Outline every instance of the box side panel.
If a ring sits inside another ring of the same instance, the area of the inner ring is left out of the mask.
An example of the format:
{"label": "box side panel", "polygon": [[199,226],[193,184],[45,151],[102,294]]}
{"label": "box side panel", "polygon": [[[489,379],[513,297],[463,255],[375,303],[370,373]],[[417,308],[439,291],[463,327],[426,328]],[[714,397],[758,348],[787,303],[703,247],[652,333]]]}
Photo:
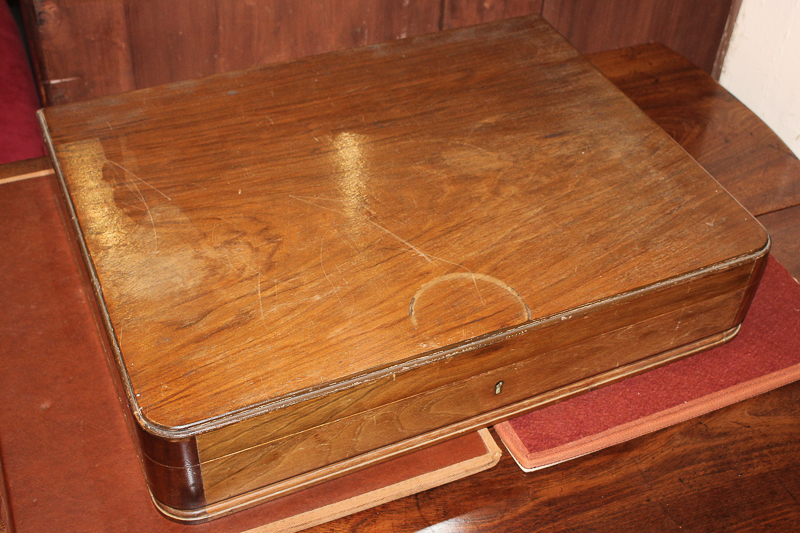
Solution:
{"label": "box side panel", "polygon": [[[740,307],[739,311],[735,320],[735,324],[740,324],[745,320],[746,316],[762,278],[770,255],[766,253],[755,261]],[[771,237],[768,246],[771,249]]]}

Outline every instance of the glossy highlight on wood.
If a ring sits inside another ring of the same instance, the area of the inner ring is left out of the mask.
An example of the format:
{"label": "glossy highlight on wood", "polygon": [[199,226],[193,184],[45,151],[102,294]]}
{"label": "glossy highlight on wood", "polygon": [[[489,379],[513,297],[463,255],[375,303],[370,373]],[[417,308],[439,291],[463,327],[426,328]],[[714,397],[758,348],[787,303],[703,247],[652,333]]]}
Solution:
{"label": "glossy highlight on wood", "polygon": [[[41,116],[133,416],[153,438],[196,443],[189,463],[170,466],[142,450],[156,484],[202,472],[202,492],[187,508],[241,500],[272,485],[302,488],[317,475],[336,475],[479,427],[538,405],[531,399],[613,371],[618,378],[647,367],[649,359],[735,328],[743,317],[770,243],[767,234],[744,209],[539,17],[532,17],[442,33],[44,110]],[[503,396],[494,393],[497,380],[507,381]]]}

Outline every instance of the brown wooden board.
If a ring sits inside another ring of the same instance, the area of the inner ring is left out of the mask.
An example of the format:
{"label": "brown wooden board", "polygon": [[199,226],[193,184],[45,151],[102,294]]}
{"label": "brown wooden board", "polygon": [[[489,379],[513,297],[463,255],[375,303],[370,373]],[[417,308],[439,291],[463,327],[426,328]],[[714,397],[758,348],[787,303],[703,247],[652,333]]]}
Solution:
{"label": "brown wooden board", "polygon": [[46,105],[62,104],[172,82],[335,50],[437,31],[440,23],[441,0],[410,0],[402,2],[387,0],[339,0],[327,3],[296,2],[292,0],[243,1],[197,0],[109,0],[99,1],[73,0],[22,0],[42,97]]}
{"label": "brown wooden board", "polygon": [[43,103],[52,106],[200,76],[302,57],[348,47],[359,46],[522,15],[544,13],[544,17],[584,53],[655,41],[665,42],[710,73],[714,58],[725,45],[723,30],[732,13],[730,0],[665,2],[618,0],[561,1],[557,0],[338,0],[326,3],[285,0],[240,1],[202,0],[104,0],[21,0]]}
{"label": "brown wooden board", "polygon": [[32,55],[42,101],[46,106],[87,99],[101,95],[118,93],[134,89],[135,85],[131,61],[130,46],[125,17],[125,4],[122,0],[84,1],[52,0],[25,0],[22,4],[26,21]]}
{"label": "brown wooden board", "polygon": [[87,103],[47,109],[41,114],[132,414],[140,425],[144,460],[156,498],[167,511],[201,519],[353,471],[611,381],[728,338],[743,317],[759,279],[769,240],[764,230],[719,185],[540,18],[512,20],[141,91]]}

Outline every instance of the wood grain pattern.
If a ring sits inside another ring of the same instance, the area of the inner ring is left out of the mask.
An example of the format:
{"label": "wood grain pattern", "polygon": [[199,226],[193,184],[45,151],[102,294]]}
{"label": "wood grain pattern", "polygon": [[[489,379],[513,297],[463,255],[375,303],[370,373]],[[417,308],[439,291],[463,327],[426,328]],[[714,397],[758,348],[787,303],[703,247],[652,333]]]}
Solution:
{"label": "wood grain pattern", "polygon": [[[348,459],[364,460],[361,455],[433,431],[431,438],[423,438],[423,442],[455,436],[476,425],[486,426],[593,388],[687,355],[692,352],[679,352],[667,360],[643,361],[628,370],[621,366],[698,338],[710,337],[708,344],[715,342],[720,322],[733,321],[742,299],[741,292],[672,313],[619,330],[566,349],[558,350],[490,371],[448,386],[348,417],[337,419],[312,429],[201,464],[207,502],[213,503]],[[603,359],[620,352],[625,353],[611,380],[601,377],[608,370]],[[576,375],[597,376],[578,387]],[[681,331],[682,343],[675,340],[676,324]],[[502,394],[495,394],[496,384],[503,381]]]}
{"label": "wood grain pattern", "polygon": [[31,35],[38,78],[46,105],[77,101],[142,88],[326,52],[438,31],[441,8],[439,0],[378,1],[362,0],[338,0],[334,2],[298,2],[283,0],[229,2],[217,0],[124,0],[105,1],[66,0],[24,0],[28,31]]}
{"label": "wood grain pattern", "polygon": [[656,0],[634,1],[628,0],[612,1],[580,0],[545,0],[541,15],[547,20],[581,52],[587,54],[658,41],[675,50],[707,73],[711,73],[713,68],[731,7],[731,0],[677,0],[666,2]]}
{"label": "wood grain pattern", "polygon": [[[528,383],[524,389],[531,395],[564,386],[577,378],[601,372],[610,364],[625,364],[669,348],[671,343],[682,344],[734,326],[739,306],[729,307],[743,299],[739,293],[730,304],[708,301],[731,299],[730,287],[744,287],[751,283],[752,264],[746,263],[708,277],[701,284],[694,280],[671,286],[651,295],[607,304],[601,308],[591,306],[571,314],[569,328],[561,327],[563,321],[560,316],[529,329],[524,335],[500,337],[471,350],[468,358],[448,358],[412,372],[398,373],[356,388],[325,396],[297,405],[292,405],[198,436],[198,458],[203,462],[319,427],[331,421],[370,413],[381,406],[393,406],[397,411],[406,399],[426,394],[441,395],[442,391],[474,376],[524,362],[535,365],[538,383]],[[436,414],[424,414],[415,425],[417,433],[437,427]],[[387,424],[383,438],[395,432],[411,431],[406,422],[394,428]],[[729,314],[711,317],[715,305],[728,310]],[[514,401],[514,396],[508,393],[497,399],[507,404]],[[638,336],[641,344],[636,348],[624,348]],[[593,345],[595,351],[576,348],[580,344]],[[679,335],[674,332],[677,322],[685,323]],[[496,407],[496,403],[487,399],[486,408]],[[659,301],[658,307],[652,305],[653,298]],[[716,331],[705,329],[715,324]],[[669,332],[665,338],[659,330]],[[437,424],[453,423],[450,419]],[[466,406],[473,398],[464,401]]]}
{"label": "wood grain pattern", "polygon": [[[345,483],[357,484],[361,493],[357,496],[331,504],[323,505],[332,498],[330,487],[318,487],[309,501],[318,503],[313,511],[297,514],[252,533],[266,533],[270,531],[298,531],[317,524],[329,522],[332,517],[347,516],[355,511],[376,506],[380,503],[396,499],[401,495],[411,495],[435,486],[439,486],[490,468],[496,464],[503,453],[492,438],[488,430],[484,429],[477,432],[444,444],[437,450],[428,449],[424,451],[436,454],[450,463],[445,466],[432,464],[423,475],[411,477],[415,472],[416,463],[399,464],[405,457],[394,461],[397,465],[383,463],[378,471],[361,472],[352,476],[352,480],[348,479]],[[478,448],[471,441],[482,441],[483,450],[475,452],[475,456],[455,462],[467,454],[471,447]],[[416,459],[422,455],[418,453],[413,456]],[[393,481],[395,486],[388,486]],[[440,467],[434,470],[434,465]],[[395,480],[402,475],[401,480]]]}
{"label": "wood grain pattern", "polygon": [[219,52],[216,68],[218,73],[281,61],[285,61],[341,49],[367,45],[435,32],[439,29],[440,6],[438,0],[410,0],[399,2],[391,0],[337,0],[333,2],[304,4],[288,0],[273,0],[269,2],[218,2],[219,16]]}
{"label": "wood grain pattern", "polygon": [[[489,276],[514,289],[539,319],[763,248],[764,235],[735,203],[584,61],[539,22],[515,21],[473,30],[319,57],[296,63],[140,92],[94,104],[48,109],[45,114],[63,173],[68,182],[115,327],[145,416],[158,426],[182,426],[324,385],[368,369],[384,367],[515,324],[449,317],[440,325],[415,327],[408,318],[409,303],[420,286],[441,276],[461,272],[470,291],[472,273]],[[597,193],[615,197],[618,212],[600,212],[564,199],[585,189],[584,175],[601,182]],[[409,75],[439,62],[438,70],[408,86]],[[323,373],[313,359],[332,353],[340,354]],[[580,267],[568,266],[570,246],[581,246]],[[524,257],[534,279],[519,269],[515,257]],[[494,101],[486,112],[469,102]],[[256,362],[270,352],[270,370]],[[683,195],[695,197],[697,205],[684,205]],[[206,144],[212,130],[221,143]],[[239,345],[234,358],[225,344]],[[190,412],[180,399],[193,398]]]}
{"label": "wood grain pattern", "polygon": [[442,25],[444,29],[456,28],[521,16],[541,13],[543,0],[442,0]]}
{"label": "wood grain pattern", "polygon": [[[375,531],[413,532],[428,528],[468,532],[503,531],[604,531],[612,524],[617,530],[702,531],[750,531],[761,528],[791,531],[800,518],[797,496],[800,488],[796,459],[800,453],[800,382],[587,457],[529,475],[522,472],[507,454],[493,470],[312,529],[316,532]],[[162,530],[167,531],[224,531],[222,522],[201,526],[185,526],[147,514],[148,501],[137,481],[138,467],[127,442],[121,415],[115,419],[114,391],[103,371],[102,353],[75,343],[87,356],[73,359],[74,347],[54,358],[53,347],[35,368],[20,364],[16,368],[16,385],[63,398],[68,407],[48,411],[52,419],[27,417],[24,400],[39,408],[35,393],[11,400],[13,387],[1,389],[10,401],[4,402],[4,421],[14,420],[31,431],[28,439],[39,447],[27,454],[6,456],[26,468],[17,470],[16,490],[41,497],[38,503],[23,507],[42,528],[85,531],[112,528],[116,531]],[[76,307],[62,307],[42,324],[50,331],[62,332],[52,338],[74,340],[81,324],[91,326],[91,319],[75,324]],[[104,420],[104,424],[92,424],[92,439],[85,439],[85,432],[63,430],[80,425],[85,413],[88,408],[94,420]],[[31,357],[42,356],[47,347],[38,336],[26,336]],[[81,458],[100,456],[107,474],[86,470]],[[82,472],[80,485],[57,469],[67,463],[77,465],[70,472]],[[737,149],[725,160],[731,168],[746,164]],[[83,498],[65,500],[59,496],[74,490],[85,491]],[[712,137],[703,149],[718,150],[722,138]],[[121,464],[130,475],[119,480],[110,474],[119,473]],[[5,307],[8,324],[20,320]],[[65,374],[78,368],[75,380],[63,380]],[[51,430],[64,437],[48,443]],[[34,284],[45,298],[48,287]],[[58,280],[77,281],[59,272]],[[235,531],[258,526],[252,521]],[[36,197],[27,190],[20,197],[24,199]],[[246,512],[228,519],[245,519]],[[772,252],[781,250],[780,242],[775,243]],[[113,453],[103,454],[104,444]],[[10,437],[9,425],[3,435]],[[31,208],[41,204],[31,200]]]}
{"label": "wood grain pattern", "polygon": [[131,63],[123,0],[81,1],[57,0],[25,0],[23,4],[28,32],[32,36],[34,63],[43,102],[47,105],[51,105],[87,99],[101,95],[118,93],[134,89],[135,85]]}
{"label": "wood grain pattern", "polygon": [[565,2],[537,0],[379,0],[337,0],[333,2],[297,2],[282,0],[225,2],[218,0],[130,0],[98,1],[76,0],[22,0],[43,101],[48,105],[77,101],[212,74],[298,58],[339,49],[370,44],[523,15],[543,13],[582,52],[593,52],[659,40],[668,44],[710,72],[720,46],[732,1],[631,2],[627,0]]}
{"label": "wood grain pattern", "polygon": [[[534,17],[438,34],[137,92],[90,103],[46,109],[42,116],[135,416],[149,432],[168,438],[190,437],[338,392],[351,391],[357,400],[377,381],[392,404],[331,423],[318,451],[304,457],[305,470],[356,457],[405,439],[448,424],[458,429],[437,429],[442,439],[475,426],[457,418],[495,422],[491,409],[634,362],[602,333],[628,327],[651,355],[733,328],[756,263],[768,251],[768,235],[727,193],[542,20]],[[207,497],[223,499],[296,474],[300,421],[283,429],[292,443],[262,461],[240,456],[252,469],[225,466],[215,478],[201,461]],[[441,381],[448,368],[462,379],[572,345],[560,362],[531,367],[532,379],[502,399],[493,397],[493,385]],[[364,430],[371,414],[395,423]],[[197,443],[201,456],[227,439],[209,438],[212,446]],[[431,374],[445,387],[427,393]],[[594,342],[610,342],[605,350],[583,351]],[[213,459],[237,451],[224,448],[207,457]],[[414,426],[404,419],[430,420]]]}
{"label": "wood grain pattern", "polygon": [[131,49],[131,68],[136,88],[146,87],[213,74],[215,70],[215,59],[218,55],[218,22],[219,2],[189,2],[178,0],[138,0],[125,5],[125,17]]}
{"label": "wood grain pattern", "polygon": [[[312,530],[326,533],[369,530],[418,531],[441,523],[458,532],[509,531],[603,531],[612,523],[617,530],[706,531],[749,531],[760,528],[792,529],[800,518],[797,496],[800,492],[800,480],[795,459],[800,453],[800,383],[795,383],[769,393],[588,456],[531,474],[523,474],[511,457],[505,456],[495,469],[445,487],[351,516]],[[751,158],[770,159],[773,150],[763,147],[760,152],[747,152],[744,145],[727,143],[725,139],[750,137],[755,145],[768,146],[775,133],[759,128],[752,130],[732,122],[725,135],[709,136],[707,143],[695,145],[697,160],[708,154],[720,154],[718,170],[728,175],[749,164]],[[624,50],[613,52],[620,58],[618,74],[623,78],[637,76],[642,64],[623,62],[633,52]],[[689,99],[684,109],[676,102],[676,113],[702,128],[706,114],[694,112]],[[774,240],[772,252],[786,258],[793,245]],[[785,189],[779,186],[771,191],[765,186],[765,197],[772,196],[776,202],[784,202]],[[701,78],[692,75],[681,86],[688,94]],[[755,173],[751,183],[758,188],[760,181],[774,179],[765,173]],[[786,224],[792,236],[800,235],[800,220]],[[781,232],[767,219],[767,214],[758,218],[774,234]],[[650,71],[655,81],[662,75],[656,62]],[[659,91],[653,98],[672,99],[668,91]],[[800,268],[791,271],[800,280]]]}
{"label": "wood grain pattern", "polygon": [[753,214],[760,215],[800,203],[800,162],[782,141],[761,120],[710,77],[678,54],[659,44],[650,44],[615,52],[603,52],[589,56],[590,60],[652,119],[668,133]]}
{"label": "wood grain pattern", "polygon": [[711,75],[714,80],[719,80],[729,46],[731,37],[737,20],[742,2],[742,0],[732,0],[723,32],[718,49]]}

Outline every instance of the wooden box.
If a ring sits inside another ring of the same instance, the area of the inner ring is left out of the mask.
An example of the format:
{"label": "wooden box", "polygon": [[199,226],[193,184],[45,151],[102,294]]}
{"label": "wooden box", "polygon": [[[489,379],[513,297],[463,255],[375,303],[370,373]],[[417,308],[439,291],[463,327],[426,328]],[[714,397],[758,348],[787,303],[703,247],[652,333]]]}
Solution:
{"label": "wooden box", "polygon": [[318,56],[287,64],[221,75],[45,110],[40,114],[120,379],[141,446],[141,457],[155,503],[167,515],[191,521],[222,515],[488,425],[728,340],[744,317],[763,269],[770,239],[761,226],[698,165],[540,18],[525,18]]}

